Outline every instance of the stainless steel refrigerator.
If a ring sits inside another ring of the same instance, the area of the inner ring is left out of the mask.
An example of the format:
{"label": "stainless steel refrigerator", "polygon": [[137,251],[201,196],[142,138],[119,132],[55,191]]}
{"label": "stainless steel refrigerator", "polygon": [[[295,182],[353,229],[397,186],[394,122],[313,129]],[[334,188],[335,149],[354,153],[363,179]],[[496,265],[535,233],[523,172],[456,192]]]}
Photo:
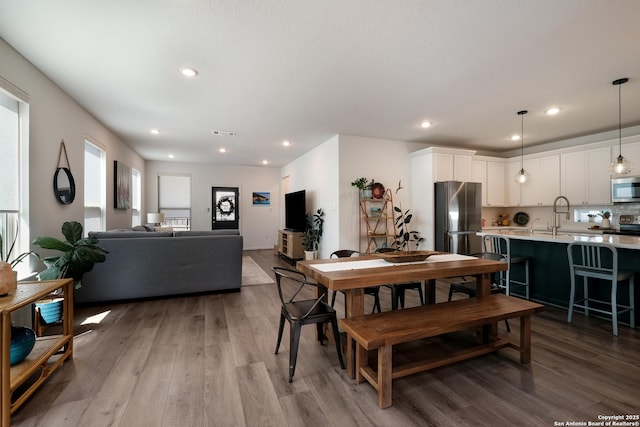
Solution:
{"label": "stainless steel refrigerator", "polygon": [[472,182],[444,181],[446,182],[435,182],[435,250],[468,255],[481,252],[481,238],[475,234],[481,230],[481,184]]}

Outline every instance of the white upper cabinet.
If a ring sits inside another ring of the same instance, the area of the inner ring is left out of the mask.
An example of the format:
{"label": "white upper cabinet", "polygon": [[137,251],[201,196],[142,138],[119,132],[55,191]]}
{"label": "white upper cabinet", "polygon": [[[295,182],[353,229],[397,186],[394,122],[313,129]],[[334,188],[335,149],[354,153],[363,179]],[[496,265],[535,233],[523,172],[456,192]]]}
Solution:
{"label": "white upper cabinet", "polygon": [[467,181],[471,181],[472,173],[472,154],[458,154],[450,152],[440,152],[434,151],[434,176],[435,182],[444,181],[449,181],[453,180],[466,182]]}
{"label": "white upper cabinet", "polygon": [[[522,165],[520,158],[514,158],[508,161],[506,179],[507,184],[508,202],[508,206],[548,206],[552,205],[554,200],[560,193],[560,155],[551,155],[551,156],[531,158],[526,156]],[[523,184],[515,183],[515,176],[523,166],[528,176],[527,182]]]}
{"label": "white upper cabinet", "polygon": [[611,148],[608,146],[561,154],[561,193],[567,197],[573,205],[606,204],[611,203],[610,184],[610,175],[608,169],[611,158]]}
{"label": "white upper cabinet", "polygon": [[505,182],[505,171],[506,167],[504,159],[478,156],[472,160],[471,171],[471,182],[480,182],[482,185],[482,206],[505,206],[506,202],[505,191],[506,187]]}
{"label": "white upper cabinet", "polygon": [[505,174],[506,166],[503,160],[499,161],[493,161],[489,160],[487,163],[487,181],[486,206],[506,206],[506,195]]}
{"label": "white upper cabinet", "polygon": [[507,189],[507,201],[506,206],[521,206],[521,184],[515,183],[515,177],[518,172],[521,168],[521,163],[520,159],[516,160],[511,160],[507,163],[506,174],[505,178]]}

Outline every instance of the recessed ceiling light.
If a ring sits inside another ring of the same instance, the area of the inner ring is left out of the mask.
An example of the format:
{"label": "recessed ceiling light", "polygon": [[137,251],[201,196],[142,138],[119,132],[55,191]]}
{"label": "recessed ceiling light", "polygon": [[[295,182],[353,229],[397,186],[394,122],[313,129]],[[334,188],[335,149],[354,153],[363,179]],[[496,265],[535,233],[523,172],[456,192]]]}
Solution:
{"label": "recessed ceiling light", "polygon": [[162,132],[158,129],[154,128],[150,130],[150,134],[151,133],[155,135],[158,135]]}
{"label": "recessed ceiling light", "polygon": [[420,123],[420,127],[424,128],[428,128],[432,126],[432,123],[428,121],[424,121]]}
{"label": "recessed ceiling light", "polygon": [[509,138],[513,141],[518,141],[520,139],[520,135],[515,135],[515,134],[513,135]]}
{"label": "recessed ceiling light", "polygon": [[187,67],[181,67],[179,70],[181,74],[185,76],[186,77],[192,78],[197,76],[198,75],[198,71],[193,68]]}
{"label": "recessed ceiling light", "polygon": [[282,145],[286,147],[291,145],[290,141],[286,140],[282,142]]}
{"label": "recessed ceiling light", "polygon": [[555,115],[559,113],[560,109],[561,108],[555,107],[550,107],[544,112],[548,115]]}
{"label": "recessed ceiling light", "polygon": [[268,163],[268,162],[266,159],[262,161],[263,166],[264,165],[267,165]]}
{"label": "recessed ceiling light", "polygon": [[223,147],[222,147],[217,150],[221,153],[226,153],[227,151],[227,149]]}
{"label": "recessed ceiling light", "polygon": [[172,154],[168,154],[168,158],[173,159],[174,157],[174,155]]}

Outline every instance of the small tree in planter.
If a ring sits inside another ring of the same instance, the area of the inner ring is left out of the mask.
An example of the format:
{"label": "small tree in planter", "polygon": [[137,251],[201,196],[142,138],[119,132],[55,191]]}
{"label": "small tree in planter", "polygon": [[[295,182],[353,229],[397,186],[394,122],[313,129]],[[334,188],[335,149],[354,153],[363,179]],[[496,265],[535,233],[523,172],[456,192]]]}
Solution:
{"label": "small tree in planter", "polygon": [[316,259],[320,240],[323,234],[324,212],[322,209],[318,209],[313,215],[308,215],[307,220],[307,227],[303,236],[303,242],[306,259]]}

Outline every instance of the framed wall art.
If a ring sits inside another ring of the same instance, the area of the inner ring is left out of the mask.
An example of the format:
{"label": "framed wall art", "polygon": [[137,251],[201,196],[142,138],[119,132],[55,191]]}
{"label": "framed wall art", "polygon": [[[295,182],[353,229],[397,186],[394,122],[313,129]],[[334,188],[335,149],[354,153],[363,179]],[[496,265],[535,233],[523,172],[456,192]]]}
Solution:
{"label": "framed wall art", "polygon": [[270,192],[253,192],[252,195],[252,204],[255,206],[269,206],[270,204]]}
{"label": "framed wall art", "polygon": [[129,209],[130,205],[131,172],[130,167],[118,161],[114,161],[114,209],[124,210]]}

